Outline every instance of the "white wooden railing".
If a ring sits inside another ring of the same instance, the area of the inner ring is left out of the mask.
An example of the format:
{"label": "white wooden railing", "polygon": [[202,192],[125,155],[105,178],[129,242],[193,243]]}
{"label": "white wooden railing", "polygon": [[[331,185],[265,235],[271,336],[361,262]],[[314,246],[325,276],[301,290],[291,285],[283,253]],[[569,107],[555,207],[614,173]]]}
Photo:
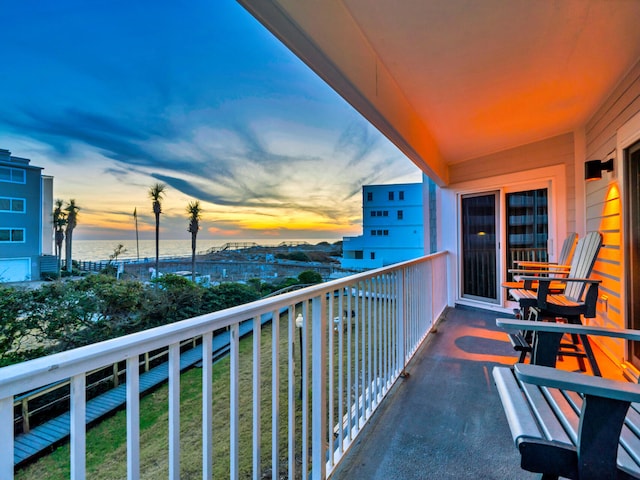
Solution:
{"label": "white wooden railing", "polygon": [[[213,332],[222,328],[230,329],[230,352],[229,459],[213,449],[212,362],[203,361],[202,412],[202,478],[211,479],[213,462],[229,462],[229,478],[236,479],[249,468],[252,478],[259,479],[267,467],[274,472],[288,470],[286,478],[326,479],[347,451],[428,333],[433,323],[447,306],[447,254],[442,252],[416,260],[330,282],[134,334],[0,369],[0,479],[13,479],[14,417],[14,396],[64,379],[71,380],[70,451],[71,479],[83,479],[86,475],[86,411],[85,380],[87,371],[126,360],[127,471],[129,480],[140,478],[140,427],[139,356],[155,349],[169,347],[169,381],[168,385],[169,439],[168,458],[158,460],[168,464],[169,478],[180,479],[180,398],[179,343],[189,338],[202,337],[203,358],[211,358]],[[252,412],[240,412],[240,392],[244,381],[252,394]],[[239,324],[248,319],[253,321],[252,339],[239,339]],[[240,376],[240,363],[252,362],[250,380]],[[262,451],[263,430],[271,431],[269,452]],[[239,432],[242,421],[251,422],[251,439]],[[252,348],[240,353],[241,342],[252,342]],[[252,458],[247,460],[239,452],[251,450]],[[262,322],[267,316],[280,321]],[[251,443],[242,451],[241,442]]]}

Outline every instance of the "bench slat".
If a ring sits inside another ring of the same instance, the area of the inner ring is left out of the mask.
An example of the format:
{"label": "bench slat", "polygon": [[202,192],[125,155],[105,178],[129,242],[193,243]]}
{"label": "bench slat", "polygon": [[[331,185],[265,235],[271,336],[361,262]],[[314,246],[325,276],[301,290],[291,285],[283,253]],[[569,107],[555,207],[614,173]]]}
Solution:
{"label": "bench slat", "polygon": [[571,444],[576,445],[578,440],[579,412],[577,412],[572,404],[568,402],[566,397],[562,391],[555,388],[540,387],[542,391],[547,403],[554,412],[569,438]]}
{"label": "bench slat", "polygon": [[495,367],[492,372],[497,389],[502,402],[504,411],[507,417],[509,427],[514,441],[517,445],[518,440],[523,437],[529,437],[538,438],[542,436],[535,419],[531,414],[526,400],[521,392],[520,387],[510,368],[506,367]]}
{"label": "bench slat", "polygon": [[523,391],[528,401],[527,407],[535,416],[540,425],[538,426],[545,434],[539,438],[570,445],[573,445],[574,443],[568,434],[554,411],[546,400],[543,393],[539,387],[533,385],[525,384],[518,382],[520,387]]}

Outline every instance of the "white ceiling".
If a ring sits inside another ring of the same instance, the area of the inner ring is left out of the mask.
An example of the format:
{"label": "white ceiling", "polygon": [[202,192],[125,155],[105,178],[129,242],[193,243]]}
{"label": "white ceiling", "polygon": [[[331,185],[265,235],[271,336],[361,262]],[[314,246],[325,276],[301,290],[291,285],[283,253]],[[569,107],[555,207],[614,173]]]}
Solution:
{"label": "white ceiling", "polygon": [[640,0],[634,0],[366,0],[342,0],[349,12],[410,103],[431,132],[446,163],[452,163],[570,131],[583,125],[613,87],[640,57]]}

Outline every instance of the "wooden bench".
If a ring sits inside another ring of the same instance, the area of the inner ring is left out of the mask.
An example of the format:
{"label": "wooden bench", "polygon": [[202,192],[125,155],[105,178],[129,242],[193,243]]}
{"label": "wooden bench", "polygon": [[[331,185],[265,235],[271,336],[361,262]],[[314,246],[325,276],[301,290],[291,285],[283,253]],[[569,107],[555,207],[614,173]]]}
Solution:
{"label": "wooden bench", "polygon": [[[521,467],[525,470],[542,474],[542,479],[556,479],[560,477],[579,480],[596,479],[640,479],[640,385],[554,369],[550,366],[517,364],[512,367],[493,367],[493,376],[508,422],[514,442],[521,455]],[[546,343],[546,349],[558,348],[562,336],[568,333],[583,335],[600,335],[640,341],[640,331],[540,322],[534,322],[538,340],[536,347]],[[497,325],[508,330],[520,330],[526,320],[498,319]],[[535,349],[531,361],[537,359]]]}

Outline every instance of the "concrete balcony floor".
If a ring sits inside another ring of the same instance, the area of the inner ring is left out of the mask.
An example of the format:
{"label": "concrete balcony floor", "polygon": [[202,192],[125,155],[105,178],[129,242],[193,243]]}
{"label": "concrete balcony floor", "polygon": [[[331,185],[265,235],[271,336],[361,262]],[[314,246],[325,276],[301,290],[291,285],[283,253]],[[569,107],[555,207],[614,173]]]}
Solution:
{"label": "concrete balcony floor", "polygon": [[[400,379],[375,414],[332,477],[336,480],[407,479],[532,479],[540,476],[520,469],[520,457],[512,440],[508,425],[491,374],[492,367],[499,364],[508,365],[515,363],[517,358],[505,333],[495,325],[496,313],[472,309],[457,308],[448,310],[444,319],[438,324],[437,331],[421,346],[408,368],[409,377]],[[615,371],[612,364],[594,347],[604,377]],[[575,359],[565,357],[557,367],[572,370],[579,369]]]}

